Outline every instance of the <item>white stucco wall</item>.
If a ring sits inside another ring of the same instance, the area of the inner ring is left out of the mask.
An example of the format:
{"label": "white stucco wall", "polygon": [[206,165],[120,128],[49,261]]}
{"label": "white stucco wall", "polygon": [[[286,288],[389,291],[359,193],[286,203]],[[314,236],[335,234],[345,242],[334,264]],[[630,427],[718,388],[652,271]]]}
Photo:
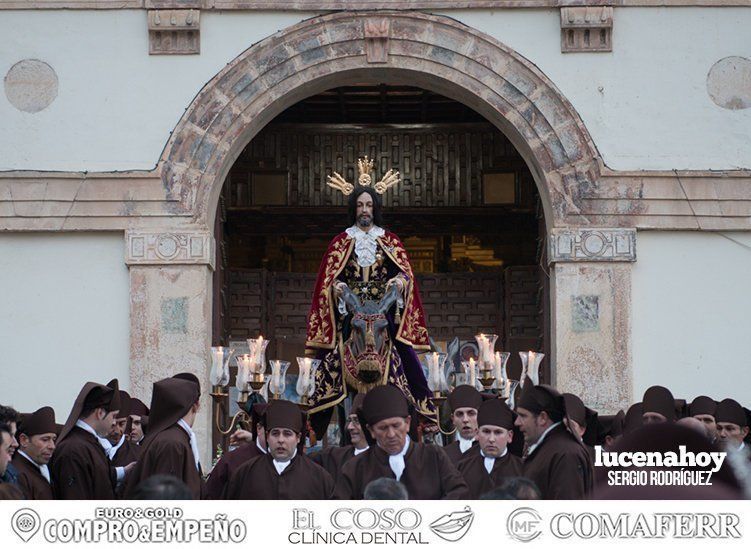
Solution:
{"label": "white stucco wall", "polygon": [[[19,169],[56,170],[120,170],[153,168],[175,124],[201,87],[243,50],[276,31],[313,15],[299,12],[202,12],[200,56],[148,56],[146,11],[3,11],[0,20],[0,76],[22,58],[38,58],[52,65],[59,77],[58,99],[47,109],[36,114],[20,113],[0,93],[0,170]],[[598,54],[560,54],[560,16],[558,10],[450,11],[446,14],[491,35],[523,54],[547,74],[580,113],[607,165],[616,169],[722,169],[751,168],[751,110],[728,111],[713,104],[706,91],[706,74],[717,60],[732,55],[751,57],[748,30],[751,26],[751,10],[740,8],[619,8],[615,9],[614,52]]]}
{"label": "white stucco wall", "polygon": [[59,424],[64,422],[76,396],[85,381],[107,382],[117,376],[124,390],[129,388],[129,284],[127,267],[124,262],[124,240],[122,234],[69,234],[0,234],[0,378],[0,403],[13,406],[20,411],[32,411],[44,405],[54,406]]}
{"label": "white stucco wall", "polygon": [[704,394],[719,399],[730,397],[748,405],[751,382],[751,362],[745,349],[751,333],[751,292],[748,287],[751,276],[751,233],[638,232],[637,241],[637,261],[634,266],[632,292],[634,397],[639,400],[645,389],[654,384],[661,384],[669,387],[677,398],[693,399],[697,395]]}

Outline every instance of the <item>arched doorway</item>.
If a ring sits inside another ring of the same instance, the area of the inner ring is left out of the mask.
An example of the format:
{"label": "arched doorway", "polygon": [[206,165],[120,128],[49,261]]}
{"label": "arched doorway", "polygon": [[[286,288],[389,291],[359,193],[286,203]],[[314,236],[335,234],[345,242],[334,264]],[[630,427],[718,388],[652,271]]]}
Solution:
{"label": "arched doorway", "polygon": [[[582,120],[553,83],[530,62],[494,39],[446,17],[410,12],[345,12],[316,17],[284,30],[244,51],[204,87],[182,117],[165,148],[158,168],[175,214],[191,220],[193,226],[205,236],[212,228],[226,177],[246,146],[277,116],[300,101],[335,88],[354,85],[414,86],[451,99],[473,110],[505,135],[528,167],[542,204],[551,260],[557,263],[551,271],[551,315],[550,342],[553,380],[560,388],[589,393],[596,408],[612,410],[630,400],[630,269],[626,262],[634,261],[635,234],[612,229],[589,228],[590,219],[579,214],[584,196],[597,194],[601,162]],[[211,322],[208,314],[201,337],[207,344],[211,334]],[[211,278],[210,272],[194,282],[197,289]],[[196,361],[196,370],[206,367]],[[143,327],[134,324],[135,333]]]}

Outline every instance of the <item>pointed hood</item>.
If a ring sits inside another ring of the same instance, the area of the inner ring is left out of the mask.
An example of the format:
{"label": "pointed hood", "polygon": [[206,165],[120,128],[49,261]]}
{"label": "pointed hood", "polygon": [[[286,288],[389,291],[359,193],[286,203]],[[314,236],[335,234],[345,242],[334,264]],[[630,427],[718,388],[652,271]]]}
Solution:
{"label": "pointed hood", "polygon": [[181,378],[168,378],[154,383],[150,410],[148,432],[143,444],[145,453],[146,447],[155,436],[176,423],[187,414],[192,406],[200,397],[199,389],[196,383]]}
{"label": "pointed hood", "polygon": [[112,380],[108,385],[104,385],[93,382],[87,382],[78,394],[70,413],[58,437],[57,443],[62,441],[71,431],[84,410],[96,408],[103,408],[108,412],[118,409],[119,404],[117,380]]}

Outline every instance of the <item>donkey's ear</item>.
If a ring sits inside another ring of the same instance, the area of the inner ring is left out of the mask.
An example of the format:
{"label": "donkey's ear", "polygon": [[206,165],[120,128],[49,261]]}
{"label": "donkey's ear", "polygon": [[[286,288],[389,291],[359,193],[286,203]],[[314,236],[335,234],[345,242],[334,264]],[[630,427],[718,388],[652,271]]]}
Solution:
{"label": "donkey's ear", "polygon": [[357,312],[362,308],[362,304],[358,296],[347,286],[345,286],[342,293],[342,299],[344,300],[347,310],[351,313]]}
{"label": "donkey's ear", "polygon": [[398,289],[396,284],[392,284],[384,296],[379,303],[378,308],[378,313],[386,313],[396,301],[398,297]]}

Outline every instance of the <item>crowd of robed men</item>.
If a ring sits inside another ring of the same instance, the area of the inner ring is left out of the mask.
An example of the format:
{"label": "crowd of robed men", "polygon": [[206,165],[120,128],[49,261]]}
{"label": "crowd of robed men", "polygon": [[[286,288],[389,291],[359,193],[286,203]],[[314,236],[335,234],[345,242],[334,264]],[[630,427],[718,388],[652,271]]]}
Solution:
{"label": "crowd of robed men", "polygon": [[[600,416],[574,394],[560,394],[555,388],[525,380],[513,411],[496,395],[481,393],[468,384],[456,387],[446,400],[456,439],[445,446],[416,440],[415,413],[400,390],[386,384],[354,397],[346,423],[347,443],[306,452],[306,414],[293,402],[282,400],[254,404],[251,410],[251,430],[232,434],[233,451],[224,453],[205,478],[193,425],[200,408],[201,383],[194,374],[184,373],[154,383],[150,407],[119,389],[117,379],[104,385],[88,381],[82,388],[64,425],[57,424],[54,410],[47,406],[23,415],[8,406],[0,406],[0,498],[51,499],[493,499],[672,498],[740,498],[748,496],[751,471],[748,441],[750,412],[734,400],[699,396],[689,403],[675,399],[667,387],[653,386],[646,391],[641,401],[614,415]],[[610,487],[594,465],[595,445],[607,451],[669,451],[682,445],[695,452],[723,449],[731,457],[715,475],[711,488],[676,487],[650,492],[648,488]]]}

